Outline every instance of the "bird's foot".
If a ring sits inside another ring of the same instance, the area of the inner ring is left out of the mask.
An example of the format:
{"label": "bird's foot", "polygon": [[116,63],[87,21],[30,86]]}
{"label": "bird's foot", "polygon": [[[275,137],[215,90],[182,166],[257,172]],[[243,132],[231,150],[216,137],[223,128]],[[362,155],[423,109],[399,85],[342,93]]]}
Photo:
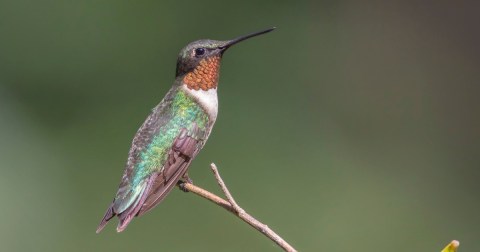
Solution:
{"label": "bird's foot", "polygon": [[185,186],[187,182],[183,181],[184,180],[179,180],[177,183],[178,186],[181,191],[185,192],[189,192],[189,191]]}
{"label": "bird's foot", "polygon": [[185,173],[182,177],[182,179],[177,182],[178,187],[184,192],[189,192],[189,191],[185,186],[186,183],[193,184],[193,180],[188,176],[188,173]]}

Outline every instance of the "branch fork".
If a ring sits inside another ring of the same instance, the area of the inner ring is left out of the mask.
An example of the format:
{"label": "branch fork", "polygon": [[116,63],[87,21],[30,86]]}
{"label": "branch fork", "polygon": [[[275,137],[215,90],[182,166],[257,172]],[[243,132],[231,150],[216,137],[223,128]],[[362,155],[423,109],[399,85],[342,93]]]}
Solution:
{"label": "branch fork", "polygon": [[266,225],[262,223],[249,214],[243,209],[238,205],[225,184],[219,173],[218,169],[214,163],[211,164],[211,169],[215,177],[218,184],[222,190],[227,200],[224,199],[204,189],[194,185],[188,182],[183,182],[179,183],[179,187],[183,190],[189,191],[210,201],[222,207],[228,211],[232,213],[245,222],[266,236],[274,242],[285,251],[290,252],[294,252],[298,251],[295,249],[282,238],[272,230]]}

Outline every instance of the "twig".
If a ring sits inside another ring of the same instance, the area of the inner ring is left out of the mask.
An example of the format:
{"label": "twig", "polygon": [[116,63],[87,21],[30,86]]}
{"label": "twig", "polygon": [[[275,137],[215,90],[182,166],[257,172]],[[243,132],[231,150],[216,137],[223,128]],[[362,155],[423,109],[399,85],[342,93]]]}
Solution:
{"label": "twig", "polygon": [[226,200],[204,189],[187,182],[179,184],[180,187],[211,201],[212,202],[222,207],[232,213],[245,222],[259,231],[273,241],[285,251],[292,252],[296,252],[296,250],[282,238],[272,230],[266,225],[262,223],[246,212],[238,205],[229,191],[221,177],[215,164],[211,163],[211,168],[219,185],[221,188],[227,199]]}

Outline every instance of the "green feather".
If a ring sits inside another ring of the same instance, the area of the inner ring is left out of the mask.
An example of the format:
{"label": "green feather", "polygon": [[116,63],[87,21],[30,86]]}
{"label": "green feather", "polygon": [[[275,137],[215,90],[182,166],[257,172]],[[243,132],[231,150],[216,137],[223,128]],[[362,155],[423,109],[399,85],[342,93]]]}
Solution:
{"label": "green feather", "polygon": [[[128,193],[121,193],[116,196],[124,197],[117,203],[121,203],[116,210],[122,212],[135,202],[139,195],[143,192],[146,185],[145,181],[151,174],[161,171],[168,157],[168,154],[175,140],[179,135],[182,129],[186,128],[189,135],[194,135],[192,128],[195,123],[201,131],[205,131],[209,121],[208,115],[191,96],[187,95],[184,91],[178,90],[173,99],[170,105],[164,108],[165,110],[162,114],[169,118],[159,127],[158,131],[145,148],[139,154],[139,160],[134,167]],[[205,137],[203,133],[202,135],[193,137],[201,138]]]}

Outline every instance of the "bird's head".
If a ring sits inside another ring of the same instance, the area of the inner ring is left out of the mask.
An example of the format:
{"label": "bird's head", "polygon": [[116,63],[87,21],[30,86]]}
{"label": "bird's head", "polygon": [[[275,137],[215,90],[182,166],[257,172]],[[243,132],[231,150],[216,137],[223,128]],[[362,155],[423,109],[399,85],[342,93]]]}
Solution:
{"label": "bird's head", "polygon": [[192,89],[199,90],[199,89],[206,90],[217,87],[220,66],[220,62],[224,52],[233,45],[249,38],[270,32],[276,28],[271,28],[243,36],[242,36],[232,40],[223,41],[209,40],[208,39],[195,41],[189,44],[181,50],[177,60],[176,77],[181,78],[182,82]]}

